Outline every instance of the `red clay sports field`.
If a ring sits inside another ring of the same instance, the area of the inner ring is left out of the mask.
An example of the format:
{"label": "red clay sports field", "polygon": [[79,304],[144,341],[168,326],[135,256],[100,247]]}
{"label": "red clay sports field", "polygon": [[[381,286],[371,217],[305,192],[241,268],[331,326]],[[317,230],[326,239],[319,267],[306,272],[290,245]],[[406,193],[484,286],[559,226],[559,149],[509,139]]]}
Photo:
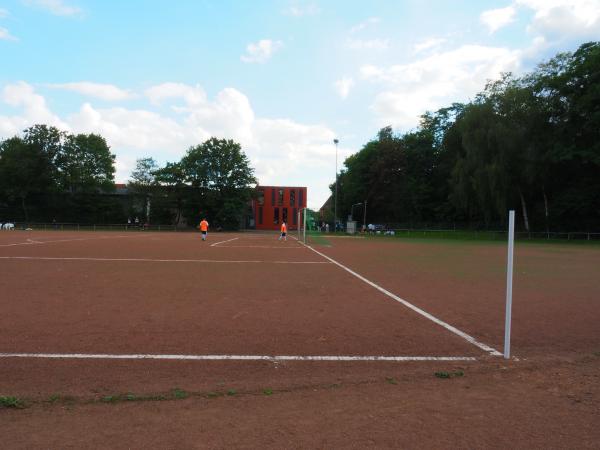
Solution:
{"label": "red clay sports field", "polygon": [[[415,396],[422,379],[453,383],[451,391],[466,382],[497,393],[505,383],[490,385],[486,375],[515,378],[524,384],[521,393],[512,392],[515,402],[539,388],[530,378],[539,368],[569,363],[570,377],[592,396],[599,392],[587,374],[598,366],[600,293],[600,249],[596,246],[553,244],[517,244],[515,256],[512,361],[502,360],[506,247],[503,243],[404,240],[378,237],[359,238],[333,237],[309,247],[292,238],[280,243],[276,234],[246,233],[209,233],[209,240],[202,243],[198,233],[16,231],[0,233],[0,271],[2,306],[0,321],[0,394],[21,397],[27,406],[24,410],[0,410],[0,421],[7,432],[20,436],[15,449],[43,443],[62,444],[57,416],[74,413],[81,427],[93,427],[100,415],[118,436],[120,428],[112,415],[128,423],[128,408],[138,408],[139,417],[155,413],[154,408],[176,408],[177,402],[121,402],[127,394],[143,397],[173,392],[175,388],[184,391],[188,408],[212,408],[211,418],[231,414],[230,405],[210,401],[238,401],[239,413],[279,394],[281,405],[296,402],[296,411],[327,411],[330,405],[366,395],[360,389],[388,389],[399,383],[411,388],[411,409],[419,411],[419,398]],[[421,421],[421,441],[364,433],[359,436],[347,426],[362,419],[359,414],[339,424],[304,417],[307,432],[320,432],[316,446],[339,441],[328,441],[328,432],[343,426],[350,444],[410,445],[440,438],[437,433],[446,428],[470,428],[469,422],[436,426],[434,411]],[[581,448],[595,441],[591,419],[598,415],[597,402],[578,413],[555,408],[541,423],[539,436],[529,435],[528,444],[545,444],[544,427],[571,418],[574,424],[563,424],[565,443],[578,434]],[[514,405],[505,415],[488,406],[490,424],[532,415]],[[200,436],[217,445],[228,446],[227,434],[199,430]],[[459,410],[474,402],[462,388],[452,395]],[[274,414],[279,428],[292,434],[294,418]],[[384,408],[399,389],[369,399]],[[438,380],[433,372],[460,373],[460,379]],[[487,444],[494,431],[463,442]],[[320,397],[301,400],[311,389],[326,391]],[[73,445],[96,445],[80,434]],[[428,394],[444,404],[444,391]],[[327,397],[347,388],[344,399]],[[23,432],[34,423],[38,430],[33,436]],[[152,442],[161,443],[158,424]],[[238,420],[254,420],[247,413]],[[556,400],[556,394],[538,400]],[[102,403],[112,397],[117,404]]]}

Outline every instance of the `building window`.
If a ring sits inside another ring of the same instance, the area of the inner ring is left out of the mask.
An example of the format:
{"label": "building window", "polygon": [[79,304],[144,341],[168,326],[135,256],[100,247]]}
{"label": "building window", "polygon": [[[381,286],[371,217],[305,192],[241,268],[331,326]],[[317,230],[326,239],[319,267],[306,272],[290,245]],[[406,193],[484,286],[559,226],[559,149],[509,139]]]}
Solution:
{"label": "building window", "polygon": [[258,222],[261,226],[263,223],[263,208],[261,205],[258,209]]}
{"label": "building window", "polygon": [[279,208],[277,207],[275,208],[274,209],[274,224],[279,224]]}
{"label": "building window", "polygon": [[264,205],[264,189],[263,191],[262,189],[258,191],[258,203],[260,206]]}
{"label": "building window", "polygon": [[298,205],[300,208],[304,207],[304,201],[303,196],[304,192],[303,189],[299,189],[299,196]]}
{"label": "building window", "polygon": [[293,207],[295,206],[295,201],[296,193],[295,189],[291,189],[293,190],[290,190],[290,206]]}
{"label": "building window", "polygon": [[271,188],[272,206],[275,206],[275,189],[273,188],[272,190]]}
{"label": "building window", "polygon": [[297,225],[297,210],[295,207],[293,210],[293,224],[296,225]]}
{"label": "building window", "polygon": [[278,205],[281,206],[283,205],[284,199],[284,189],[279,189],[278,192]]}
{"label": "building window", "polygon": [[288,208],[282,208],[282,222],[285,222],[287,225],[288,219]]}

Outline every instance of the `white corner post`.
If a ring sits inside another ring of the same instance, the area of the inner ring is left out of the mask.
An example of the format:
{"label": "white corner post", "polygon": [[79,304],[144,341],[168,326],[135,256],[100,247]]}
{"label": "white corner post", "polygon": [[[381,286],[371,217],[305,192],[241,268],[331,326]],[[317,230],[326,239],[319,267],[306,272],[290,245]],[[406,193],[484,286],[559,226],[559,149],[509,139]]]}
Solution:
{"label": "white corner post", "polygon": [[505,329],[504,352],[504,358],[509,360],[510,356],[511,321],[512,309],[513,265],[514,243],[514,234],[515,214],[515,210],[509,210],[509,217],[508,242],[507,271],[506,305]]}
{"label": "white corner post", "polygon": [[303,241],[306,245],[306,235],[307,215],[307,208],[304,208],[303,227]]}

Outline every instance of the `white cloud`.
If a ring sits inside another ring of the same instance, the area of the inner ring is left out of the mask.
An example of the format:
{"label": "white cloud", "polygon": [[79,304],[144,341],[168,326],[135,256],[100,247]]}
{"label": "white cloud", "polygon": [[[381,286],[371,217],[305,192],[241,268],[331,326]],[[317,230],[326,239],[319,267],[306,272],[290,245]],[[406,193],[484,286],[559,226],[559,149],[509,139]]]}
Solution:
{"label": "white cloud", "polygon": [[[232,88],[224,88],[213,99],[209,99],[201,87],[175,83],[164,83],[145,90],[146,97],[159,111],[118,107],[98,108],[88,102],[83,103],[79,109],[61,119],[50,110],[44,98],[25,82],[19,82],[4,86],[1,100],[20,111],[14,116],[0,116],[0,139],[11,136],[36,123],[46,123],[71,132],[99,133],[104,136],[116,155],[116,180],[124,183],[129,177],[137,158],[152,156],[161,163],[179,160],[189,146],[198,144],[213,136],[233,139],[239,142],[251,161],[262,184],[303,185],[309,188],[309,206],[319,208],[329,195],[328,185],[333,180],[335,149],[332,141],[336,134],[326,126],[303,124],[289,119],[256,117],[249,99],[241,92]],[[349,148],[340,147],[340,161],[351,153]],[[172,105],[162,104],[166,99],[176,103],[174,115]]]}
{"label": "white cloud", "polygon": [[16,83],[6,85],[2,91],[2,100],[7,104],[13,107],[22,109],[23,114],[19,116],[6,117],[0,116],[0,123],[4,122],[1,129],[14,129],[13,133],[21,130],[25,125],[39,123],[44,123],[57,126],[69,130],[68,125],[57,116],[50,111],[43,96],[36,94],[33,87],[27,83],[21,81]]}
{"label": "white cloud", "polygon": [[166,82],[152,87],[145,91],[145,95],[149,98],[152,103],[157,105],[167,99],[183,99],[187,105],[191,105],[204,103],[207,99],[205,91],[198,85],[194,86],[191,86],[181,83]]}
{"label": "white cloud", "polygon": [[317,5],[313,3],[312,3],[302,5],[298,4],[292,4],[284,10],[284,14],[293,16],[295,17],[299,17],[319,14],[321,10]]}
{"label": "white cloud", "polygon": [[441,38],[431,37],[420,42],[416,44],[413,48],[413,53],[415,54],[420,53],[427,50],[434,49],[445,43],[447,41],[445,38]]}
{"label": "white cloud", "polygon": [[391,124],[406,129],[412,128],[418,124],[419,116],[427,110],[433,110],[456,101],[465,101],[482,89],[488,79],[496,79],[502,72],[513,71],[519,68],[520,53],[504,48],[465,45],[454,50],[442,53],[437,53],[422,59],[407,64],[384,67],[369,65],[361,67],[360,73],[362,78],[378,84],[382,89],[371,106],[377,117],[379,126]]}
{"label": "white cloud", "polygon": [[49,84],[48,86],[55,89],[61,89],[76,92],[86,96],[93,97],[108,101],[117,101],[130,99],[135,96],[130,91],[121,89],[113,85],[89,82],[71,82],[73,83]]}
{"label": "white cloud", "polygon": [[558,42],[566,40],[598,39],[600,35],[600,0],[516,0],[515,4],[520,7],[527,8],[534,11],[534,19],[528,27],[529,32],[549,42]]}
{"label": "white cloud", "polygon": [[339,96],[343,99],[347,98],[350,90],[354,84],[353,78],[349,77],[344,77],[334,82],[334,87]]}
{"label": "white cloud", "polygon": [[16,37],[12,36],[8,30],[2,27],[0,27],[0,40],[1,40],[17,41],[18,39]]}
{"label": "white cloud", "polygon": [[487,27],[490,33],[493,33],[511,23],[515,20],[516,14],[516,8],[512,5],[507,7],[485,11],[480,15],[480,19],[483,24]]}
{"label": "white cloud", "polygon": [[27,5],[37,7],[45,10],[49,12],[54,15],[63,16],[80,16],[83,12],[80,8],[75,6],[71,6],[67,4],[62,0],[22,0]]}
{"label": "white cloud", "polygon": [[9,16],[9,11],[3,8],[0,8],[0,18],[5,18]]}
{"label": "white cloud", "polygon": [[350,33],[355,33],[368,27],[375,24],[380,22],[380,18],[376,17],[371,17],[360,23],[356,25],[350,29]]}
{"label": "white cloud", "polygon": [[389,48],[389,39],[373,39],[369,40],[353,39],[348,39],[347,44],[348,48],[355,50],[384,50]]}
{"label": "white cloud", "polygon": [[255,43],[248,44],[246,48],[247,53],[239,58],[244,62],[249,63],[263,63],[270,59],[275,52],[280,49],[284,44],[280,41],[273,41],[269,39],[262,39]]}

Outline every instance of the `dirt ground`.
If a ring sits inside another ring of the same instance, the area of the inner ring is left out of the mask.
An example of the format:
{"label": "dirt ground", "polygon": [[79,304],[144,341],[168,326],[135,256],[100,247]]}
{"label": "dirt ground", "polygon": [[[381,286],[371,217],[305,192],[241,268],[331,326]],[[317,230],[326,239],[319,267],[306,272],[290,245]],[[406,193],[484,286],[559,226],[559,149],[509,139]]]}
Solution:
{"label": "dirt ground", "polygon": [[[286,355],[379,355],[472,357],[476,360],[403,362],[363,361],[221,361],[0,358],[0,396],[19,398],[19,408],[0,407],[1,448],[507,448],[600,448],[600,250],[597,246],[518,244],[516,248],[513,335],[513,358],[509,361],[490,355],[398,303],[293,240],[278,243],[275,236],[256,234],[209,234],[209,242],[201,243],[197,234],[170,233],[16,232],[0,233],[0,352],[15,353]],[[506,247],[496,243],[435,242],[374,238],[370,239],[330,239],[331,247],[314,247],[377,284],[492,347],[502,351]]]}

